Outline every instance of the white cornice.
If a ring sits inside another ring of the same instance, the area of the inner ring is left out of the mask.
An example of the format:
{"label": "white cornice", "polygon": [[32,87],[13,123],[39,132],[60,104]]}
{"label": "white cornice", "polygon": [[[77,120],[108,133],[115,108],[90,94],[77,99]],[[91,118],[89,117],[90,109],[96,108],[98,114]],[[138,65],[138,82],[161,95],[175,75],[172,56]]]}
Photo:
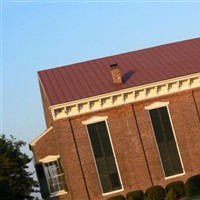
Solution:
{"label": "white cornice", "polygon": [[74,101],[56,105],[50,106],[50,109],[54,120],[60,119],[62,118],[74,116],[104,109],[135,102],[151,98],[174,93],[187,90],[194,88],[200,87],[200,73],[196,73],[190,75],[174,78],[162,81],[152,83],[144,85],[133,87],[117,91],[101,95],[95,96]]}

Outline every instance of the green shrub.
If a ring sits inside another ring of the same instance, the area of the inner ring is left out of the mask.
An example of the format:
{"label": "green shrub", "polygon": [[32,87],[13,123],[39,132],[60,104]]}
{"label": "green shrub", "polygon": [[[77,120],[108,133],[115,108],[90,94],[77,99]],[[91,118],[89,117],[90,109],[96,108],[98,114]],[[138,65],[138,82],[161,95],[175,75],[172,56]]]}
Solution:
{"label": "green shrub", "polygon": [[141,190],[135,190],[137,191],[133,191],[126,194],[126,196],[127,200],[144,200],[144,192]]}
{"label": "green shrub", "polygon": [[177,196],[176,192],[172,187],[168,192],[165,198],[165,200],[177,200],[178,199]]}
{"label": "green shrub", "polygon": [[186,186],[187,195],[190,196],[192,196],[200,194],[200,175],[197,175],[190,177],[186,182],[185,184]]}
{"label": "green shrub", "polygon": [[164,200],[165,194],[164,188],[162,186],[156,185],[158,186],[153,186],[147,189],[145,193],[146,198],[144,199],[147,200]]}
{"label": "green shrub", "polygon": [[108,200],[126,200],[126,198],[122,195],[116,195],[118,196],[114,196],[107,199]]}
{"label": "green shrub", "polygon": [[173,189],[176,194],[178,199],[184,197],[185,195],[185,186],[183,182],[181,181],[177,181],[169,183],[166,187],[166,191],[169,192],[171,188],[172,189]]}

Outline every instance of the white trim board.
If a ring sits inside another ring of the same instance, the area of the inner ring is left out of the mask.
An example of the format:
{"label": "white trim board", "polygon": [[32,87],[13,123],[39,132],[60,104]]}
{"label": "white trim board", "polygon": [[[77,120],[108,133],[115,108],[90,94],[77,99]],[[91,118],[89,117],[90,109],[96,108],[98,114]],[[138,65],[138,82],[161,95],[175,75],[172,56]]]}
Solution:
{"label": "white trim board", "polygon": [[200,87],[200,73],[197,73],[189,75],[180,77],[178,77],[162,81],[134,87],[129,88],[112,92],[105,94],[95,96],[61,104],[54,105],[49,107],[51,111],[54,120],[69,117],[76,116],[78,115],[101,110],[106,108],[110,108],[122,105],[152,98],[184,91],[191,89]]}

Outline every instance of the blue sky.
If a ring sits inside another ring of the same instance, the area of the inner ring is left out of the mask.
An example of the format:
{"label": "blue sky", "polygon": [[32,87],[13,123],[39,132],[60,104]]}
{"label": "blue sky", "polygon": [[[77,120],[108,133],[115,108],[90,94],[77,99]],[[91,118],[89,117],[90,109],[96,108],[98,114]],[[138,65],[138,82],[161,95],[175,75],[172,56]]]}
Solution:
{"label": "blue sky", "polygon": [[[1,1],[1,129],[1,133],[8,135],[12,134],[17,138],[29,143],[46,130],[37,76],[37,71],[54,67],[64,65],[135,50],[188,39],[195,38],[200,36],[200,1],[112,1],[32,1]],[[33,156],[26,146],[24,150],[28,155]]]}

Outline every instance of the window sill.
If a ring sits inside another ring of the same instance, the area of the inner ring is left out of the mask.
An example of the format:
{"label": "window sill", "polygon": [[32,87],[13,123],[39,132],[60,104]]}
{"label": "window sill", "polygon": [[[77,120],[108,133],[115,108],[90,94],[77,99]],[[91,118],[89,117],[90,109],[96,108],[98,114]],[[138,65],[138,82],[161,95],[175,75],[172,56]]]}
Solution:
{"label": "window sill", "polygon": [[50,197],[51,198],[57,196],[63,195],[69,193],[67,191],[63,190],[61,191],[59,191],[51,194]]}
{"label": "window sill", "polygon": [[124,191],[123,187],[122,189],[117,190],[105,193],[102,194],[102,196],[105,196],[113,194]]}
{"label": "window sill", "polygon": [[174,178],[179,177],[185,175],[185,172],[183,172],[183,173],[171,176],[167,177],[165,177],[165,180]]}

